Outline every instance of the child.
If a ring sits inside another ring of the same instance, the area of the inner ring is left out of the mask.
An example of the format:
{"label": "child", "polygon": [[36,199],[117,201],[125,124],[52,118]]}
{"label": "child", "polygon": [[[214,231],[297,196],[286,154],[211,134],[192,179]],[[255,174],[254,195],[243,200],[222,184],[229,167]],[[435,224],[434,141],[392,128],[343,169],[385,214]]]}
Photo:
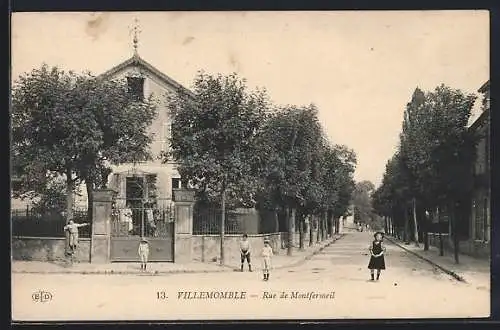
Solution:
{"label": "child", "polygon": [[149,255],[149,245],[148,241],[144,238],[142,238],[139,244],[138,253],[140,258],[141,264],[141,270],[146,270],[147,266],[148,259]]}
{"label": "child", "polygon": [[69,233],[68,237],[68,241],[69,251],[72,255],[75,252],[78,244],[79,234],[79,228],[88,225],[88,223],[77,224],[72,220],[70,220],[68,224],[64,226],[64,231],[66,231]]}
{"label": "child", "polygon": [[241,272],[243,272],[245,259],[248,263],[249,271],[252,272],[251,266],[250,253],[250,244],[248,240],[247,234],[244,234],[241,241],[240,242],[241,265]]}
{"label": "child", "polygon": [[267,238],[264,242],[264,246],[262,250],[261,255],[263,258],[263,271],[264,279],[266,282],[269,278],[269,271],[271,267],[271,258],[273,254],[273,251],[269,244],[269,240],[268,242]]}
{"label": "child", "polygon": [[369,248],[371,256],[368,266],[370,270],[371,276],[371,281],[374,281],[374,270],[377,270],[376,280],[379,280],[381,270],[385,270],[385,261],[384,256],[386,249],[382,244],[383,236],[383,232],[376,232],[374,235],[374,240]]}

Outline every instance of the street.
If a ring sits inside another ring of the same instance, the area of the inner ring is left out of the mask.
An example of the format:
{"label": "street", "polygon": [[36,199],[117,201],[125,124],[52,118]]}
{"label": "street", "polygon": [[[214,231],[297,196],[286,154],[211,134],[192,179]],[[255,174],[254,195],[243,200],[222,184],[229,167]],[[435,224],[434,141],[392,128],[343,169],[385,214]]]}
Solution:
{"label": "street", "polygon": [[[473,285],[459,282],[435,269],[428,263],[387,242],[386,268],[378,282],[369,282],[368,250],[372,237],[369,232],[349,232],[341,239],[299,266],[272,271],[269,282],[262,281],[262,272],[189,274],[177,274],[156,276],[138,275],[78,275],[70,274],[58,275],[12,274],[12,307],[14,320],[170,320],[208,319],[314,319],[361,318],[416,318],[479,317],[489,316],[490,304],[490,291]],[[215,294],[211,299],[185,299],[202,291],[230,291],[234,295],[245,296],[241,299],[222,299]],[[32,295],[38,291],[51,292],[51,300],[46,302],[34,302]]]}

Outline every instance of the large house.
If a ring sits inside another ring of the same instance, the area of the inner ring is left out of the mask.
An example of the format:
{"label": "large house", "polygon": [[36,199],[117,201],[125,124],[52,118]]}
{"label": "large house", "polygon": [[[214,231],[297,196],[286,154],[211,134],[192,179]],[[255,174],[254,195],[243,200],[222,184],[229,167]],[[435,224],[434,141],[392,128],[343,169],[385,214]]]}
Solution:
{"label": "large house", "polygon": [[108,187],[118,192],[117,199],[118,203],[125,204],[129,199],[142,198],[140,194],[145,192],[140,191],[134,195],[134,186],[140,185],[144,182],[154,182],[155,187],[154,198],[158,201],[168,202],[172,200],[172,188],[180,188],[181,182],[175,163],[171,162],[164,163],[160,157],[161,153],[168,151],[171,131],[171,121],[166,103],[166,93],[183,89],[189,93],[191,92],[144,60],[136,52],[132,57],[103,73],[100,77],[106,79],[127,79],[129,86],[129,90],[139,99],[146,98],[152,95],[158,105],[157,116],[150,127],[150,131],[153,136],[153,141],[150,146],[153,157],[152,161],[136,163],[122,164],[112,168],[113,172],[110,176]]}

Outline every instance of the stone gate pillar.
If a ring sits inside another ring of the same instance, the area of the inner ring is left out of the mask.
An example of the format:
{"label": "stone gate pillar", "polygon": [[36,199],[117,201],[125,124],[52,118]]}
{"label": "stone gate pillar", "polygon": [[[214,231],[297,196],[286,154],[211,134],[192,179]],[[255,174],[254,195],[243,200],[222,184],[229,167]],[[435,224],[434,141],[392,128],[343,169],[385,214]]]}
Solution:
{"label": "stone gate pillar", "polygon": [[93,191],[93,201],[92,210],[93,214],[92,221],[92,233],[91,237],[90,260],[91,263],[106,263],[110,262],[110,246],[111,224],[112,203],[116,192],[113,190],[106,189],[100,190]]}
{"label": "stone gate pillar", "polygon": [[173,189],[173,195],[175,206],[175,227],[174,250],[174,262],[183,263],[192,261],[193,247],[192,239],[193,227],[193,210],[195,199],[195,190],[182,189]]}

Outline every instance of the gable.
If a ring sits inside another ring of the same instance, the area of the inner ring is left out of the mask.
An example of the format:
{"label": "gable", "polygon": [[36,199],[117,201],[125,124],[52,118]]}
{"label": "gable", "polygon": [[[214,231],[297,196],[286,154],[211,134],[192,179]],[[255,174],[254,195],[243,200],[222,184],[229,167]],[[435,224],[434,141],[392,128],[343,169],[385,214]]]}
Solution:
{"label": "gable", "polygon": [[160,71],[137,55],[135,55],[127,60],[121,63],[100,75],[99,74],[99,78],[110,79],[114,79],[119,78],[125,75],[126,73],[133,72],[134,69],[139,69],[149,78],[153,80],[157,83],[161,85],[166,89],[173,91],[182,90],[192,97],[194,96],[192,92],[188,89],[165,74]]}

